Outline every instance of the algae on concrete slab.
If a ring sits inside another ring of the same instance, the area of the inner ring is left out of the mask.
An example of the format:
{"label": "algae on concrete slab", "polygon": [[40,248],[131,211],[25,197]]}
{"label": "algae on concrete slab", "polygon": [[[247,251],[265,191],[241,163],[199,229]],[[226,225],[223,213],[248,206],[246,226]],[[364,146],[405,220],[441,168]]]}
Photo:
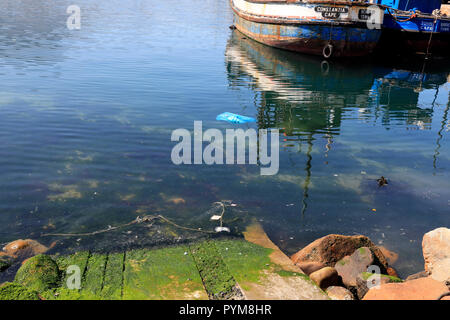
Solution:
{"label": "algae on concrete slab", "polygon": [[243,285],[247,282],[259,283],[263,275],[263,271],[269,269],[273,264],[271,261],[269,256],[273,250],[249,242],[242,239],[235,239],[231,240],[220,240],[215,242],[215,245],[231,273],[239,284]]}
{"label": "algae on concrete slab", "polygon": [[215,245],[215,241],[206,240],[206,241],[198,242],[190,245],[190,250],[202,279],[204,286],[208,294],[211,299],[229,299],[241,294],[238,289],[236,281],[221,256]]}
{"label": "algae on concrete slab", "polygon": [[67,280],[70,275],[66,273],[69,266],[78,266],[82,277],[84,275],[90,254],[89,251],[82,251],[71,255],[65,256],[60,256],[56,258],[56,261],[60,270],[62,277],[61,284],[63,288],[67,288]]}
{"label": "algae on concrete slab", "polygon": [[115,254],[109,254],[106,265],[103,282],[103,286],[100,296],[101,294],[102,299],[109,300],[118,300],[122,298],[122,288],[124,263],[125,253],[117,253]]}
{"label": "algae on concrete slab", "polygon": [[105,268],[106,268],[107,256],[106,254],[96,254],[94,253],[90,255],[87,265],[84,277],[84,281],[82,285],[81,292],[83,294],[91,294],[99,296],[102,290]]}
{"label": "algae on concrete slab", "polygon": [[123,294],[122,298],[128,300],[133,299],[144,299],[149,300],[170,299],[177,300],[184,299],[195,300],[208,298],[203,287],[202,282],[195,264],[189,253],[189,249],[185,246],[179,246],[167,248],[150,250],[135,250],[127,252],[125,258],[125,265],[123,277]]}

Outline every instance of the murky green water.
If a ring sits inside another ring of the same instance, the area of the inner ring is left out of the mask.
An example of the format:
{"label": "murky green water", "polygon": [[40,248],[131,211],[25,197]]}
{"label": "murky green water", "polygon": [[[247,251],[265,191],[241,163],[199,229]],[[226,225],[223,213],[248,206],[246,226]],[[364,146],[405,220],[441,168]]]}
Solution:
{"label": "murky green water", "polygon": [[[131,221],[139,215],[158,213],[184,226],[213,230],[215,223],[208,221],[208,212],[213,202],[228,199],[238,206],[227,208],[225,223],[238,233],[252,218],[261,221],[271,238],[289,254],[313,240],[328,233],[363,234],[400,255],[395,265],[402,275],[422,270],[421,239],[424,233],[436,227],[450,225],[450,168],[448,62],[440,61],[423,66],[422,62],[356,61],[326,63],[316,58],[288,53],[262,46],[229,29],[233,19],[227,1],[197,1],[193,0],[77,1],[82,11],[81,30],[68,30],[66,8],[74,1],[1,0],[0,8],[0,242],[32,237],[48,245],[56,240],[69,246],[115,247],[141,238],[147,245],[160,241],[165,228],[111,232],[106,236],[60,241],[61,237],[41,237],[44,232],[88,232]],[[258,167],[250,165],[218,166],[194,165],[174,166],[171,161],[171,131],[177,128],[193,129],[193,120],[203,120],[203,128],[279,128],[281,132],[280,171],[276,176],[260,176]],[[215,121],[216,115],[226,111],[258,118],[256,125],[236,125]],[[378,188],[376,179],[383,175],[389,180],[389,186]],[[174,239],[181,237],[174,228],[170,230]]]}

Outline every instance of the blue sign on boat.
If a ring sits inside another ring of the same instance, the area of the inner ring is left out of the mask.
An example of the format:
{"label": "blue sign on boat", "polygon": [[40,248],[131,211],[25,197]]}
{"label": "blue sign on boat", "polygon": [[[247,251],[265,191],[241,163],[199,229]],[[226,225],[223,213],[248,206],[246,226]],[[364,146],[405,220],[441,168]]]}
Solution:
{"label": "blue sign on boat", "polygon": [[251,122],[255,122],[257,121],[253,118],[236,114],[228,112],[224,112],[216,117],[216,120],[222,121],[226,121],[228,122],[241,124]]}

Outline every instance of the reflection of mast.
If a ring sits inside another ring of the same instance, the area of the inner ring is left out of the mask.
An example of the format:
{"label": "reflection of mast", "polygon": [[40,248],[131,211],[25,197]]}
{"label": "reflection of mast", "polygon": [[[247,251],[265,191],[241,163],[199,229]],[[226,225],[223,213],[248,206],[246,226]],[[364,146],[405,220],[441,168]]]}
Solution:
{"label": "reflection of mast", "polygon": [[[330,134],[326,134],[327,142],[325,148],[326,148],[325,155],[326,160],[328,157],[329,151],[331,150],[331,146],[333,142],[332,135]],[[326,161],[326,164],[328,164],[328,161]]]}
{"label": "reflection of mast", "polygon": [[440,153],[439,151],[441,147],[440,143],[443,137],[443,132],[447,124],[449,111],[450,111],[450,93],[449,95],[449,100],[446,108],[443,115],[443,119],[441,123],[441,127],[438,133],[438,138],[436,142],[437,147],[436,145],[435,153],[433,157],[433,168],[437,170],[437,159]]}
{"label": "reflection of mast", "polygon": [[308,141],[307,142],[308,146],[307,153],[307,160],[305,169],[306,173],[305,183],[304,181],[303,190],[302,209],[301,213],[302,219],[305,217],[305,213],[308,205],[307,203],[309,188],[311,177],[312,160],[312,156],[311,155],[313,146],[312,141],[312,135],[311,133],[308,137]]}

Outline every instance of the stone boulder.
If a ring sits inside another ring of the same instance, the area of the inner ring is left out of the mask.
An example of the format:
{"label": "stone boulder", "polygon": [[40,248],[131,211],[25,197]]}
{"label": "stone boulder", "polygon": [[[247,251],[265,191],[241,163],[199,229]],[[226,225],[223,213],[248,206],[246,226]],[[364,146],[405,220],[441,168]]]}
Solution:
{"label": "stone boulder", "polygon": [[47,247],[34,240],[28,239],[24,240],[20,239],[7,244],[3,249],[4,253],[8,255],[16,258],[23,259],[29,258],[36,255],[45,253],[48,249]]}
{"label": "stone boulder", "polygon": [[300,263],[296,264],[305,274],[309,276],[310,274],[323,268],[326,267],[323,263],[317,262],[298,262]]}
{"label": "stone boulder", "polygon": [[425,264],[425,271],[429,272],[431,277],[436,280],[444,282],[446,281],[450,281],[450,229],[446,228],[439,228],[429,232],[424,235],[422,243],[422,247]]}
{"label": "stone boulder", "polygon": [[29,289],[34,290],[38,292],[43,292],[49,289],[57,287],[59,283],[60,279],[60,275],[59,271],[58,266],[55,261],[46,255],[37,255],[27,260],[20,268],[17,272],[15,278],[15,282],[23,285]]}
{"label": "stone boulder", "polygon": [[332,267],[326,267],[321,269],[310,274],[310,278],[323,290],[331,286],[339,286],[342,282],[336,270]]}
{"label": "stone boulder", "polygon": [[430,274],[426,271],[420,271],[420,272],[410,275],[404,280],[407,281],[413,280],[430,276]]}
{"label": "stone boulder", "polygon": [[336,263],[335,268],[339,275],[342,279],[344,284],[347,288],[352,287],[356,287],[357,283],[357,277],[364,272],[367,272],[367,268],[374,263],[374,256],[371,251],[368,247],[361,247],[355,251],[352,255],[346,256],[340,260]]}
{"label": "stone boulder", "polygon": [[332,286],[328,288],[327,287],[326,292],[331,299],[332,300],[355,300],[353,294],[347,289],[343,287],[336,286]]}
{"label": "stone boulder", "polygon": [[371,288],[364,297],[363,300],[436,300],[444,293],[448,292],[448,288],[444,283],[435,280],[430,277],[425,278],[421,278],[401,283],[391,283],[383,284],[379,286]]}
{"label": "stone boulder", "polygon": [[316,240],[295,254],[291,257],[292,261],[297,264],[301,262],[319,262],[327,266],[334,267],[336,262],[349,255],[359,248],[364,247],[369,247],[374,256],[376,265],[377,263],[385,274],[388,264],[380,249],[367,237],[362,235],[348,236],[332,234]]}

